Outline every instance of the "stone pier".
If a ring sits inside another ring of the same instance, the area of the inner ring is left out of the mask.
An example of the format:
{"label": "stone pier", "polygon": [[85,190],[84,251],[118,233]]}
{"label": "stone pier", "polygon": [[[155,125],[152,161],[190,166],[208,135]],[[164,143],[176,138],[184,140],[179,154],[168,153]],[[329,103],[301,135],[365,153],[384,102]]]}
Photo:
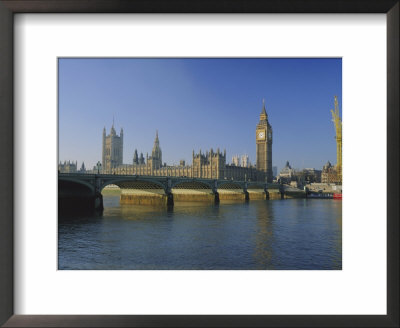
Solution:
{"label": "stone pier", "polygon": [[211,189],[203,189],[199,190],[189,189],[177,189],[173,188],[172,191],[173,196],[175,201],[199,202],[209,202],[211,203],[218,202],[218,193],[214,193]]}
{"label": "stone pier", "polygon": [[120,188],[120,204],[133,204],[155,206],[171,206],[176,201],[217,203],[221,201],[235,201],[242,202],[254,200],[259,200],[291,198],[306,198],[306,193],[301,190],[290,189],[281,185],[254,181],[238,181],[223,179],[211,179],[180,177],[136,175],[59,173],[58,182],[58,197],[59,213],[63,214],[76,209],[81,213],[102,211],[103,203],[101,191],[108,186],[116,193],[116,188]]}
{"label": "stone pier", "polygon": [[280,190],[276,189],[271,189],[273,190],[268,190],[268,199],[270,200],[283,199],[283,194]]}
{"label": "stone pier", "polygon": [[250,202],[252,200],[266,200],[267,198],[267,193],[262,189],[248,189],[249,198]]}
{"label": "stone pier", "polygon": [[245,201],[249,199],[248,197],[248,193],[240,189],[219,189],[218,194],[219,192],[219,197],[220,201],[228,200],[239,201]]}
{"label": "stone pier", "polygon": [[121,189],[120,202],[121,204],[142,205],[163,206],[167,205],[171,205],[171,195],[166,194],[163,189],[151,189],[151,191],[142,190],[136,189]]}

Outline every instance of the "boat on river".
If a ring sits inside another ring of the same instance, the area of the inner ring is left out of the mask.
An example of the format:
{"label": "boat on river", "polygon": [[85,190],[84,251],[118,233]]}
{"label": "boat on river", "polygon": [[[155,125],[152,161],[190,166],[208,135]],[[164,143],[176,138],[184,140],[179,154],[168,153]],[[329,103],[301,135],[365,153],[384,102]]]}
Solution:
{"label": "boat on river", "polygon": [[334,193],[333,195],[333,199],[340,199],[341,201],[342,197],[342,193]]}
{"label": "boat on river", "polygon": [[311,198],[326,199],[332,199],[333,197],[333,193],[328,193],[316,192],[312,192],[308,194],[307,193],[307,198]]}

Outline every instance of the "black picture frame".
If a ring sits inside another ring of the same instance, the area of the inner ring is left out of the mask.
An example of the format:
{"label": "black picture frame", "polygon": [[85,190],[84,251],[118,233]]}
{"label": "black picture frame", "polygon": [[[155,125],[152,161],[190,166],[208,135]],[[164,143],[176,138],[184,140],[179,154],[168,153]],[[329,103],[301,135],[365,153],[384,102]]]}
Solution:
{"label": "black picture frame", "polygon": [[[253,0],[93,0],[85,1],[81,0],[0,0],[0,147],[1,151],[0,164],[0,324],[6,327],[138,327],[161,326],[194,327],[201,326],[266,327],[399,327],[399,152],[399,7],[399,0],[273,0],[269,1]],[[14,197],[13,178],[15,173],[13,162],[14,146],[13,139],[13,18],[15,13],[385,13],[387,17],[387,315],[294,315],[290,316],[272,315],[233,316],[217,315],[209,316],[167,315],[100,315],[14,315],[13,278],[13,217]]]}

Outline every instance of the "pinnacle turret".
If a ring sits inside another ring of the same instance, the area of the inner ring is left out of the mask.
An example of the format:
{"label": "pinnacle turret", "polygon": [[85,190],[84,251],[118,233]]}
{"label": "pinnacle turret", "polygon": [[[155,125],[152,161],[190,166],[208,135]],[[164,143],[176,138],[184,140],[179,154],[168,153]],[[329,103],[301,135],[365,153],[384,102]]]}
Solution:
{"label": "pinnacle turret", "polygon": [[267,120],[268,118],[268,117],[265,106],[265,99],[263,99],[263,105],[262,110],[260,116],[260,120]]}
{"label": "pinnacle turret", "polygon": [[159,143],[158,130],[156,130],[156,135],[152,152],[152,162],[153,168],[157,168],[156,169],[162,166],[162,152]]}
{"label": "pinnacle turret", "polygon": [[118,136],[116,132],[114,122],[114,117],[113,122],[109,135],[106,134],[106,127],[103,128],[102,149],[102,167],[104,172],[111,172],[113,168],[115,168],[122,164],[123,160],[123,129],[120,130],[120,135]]}
{"label": "pinnacle turret", "polygon": [[139,158],[138,153],[136,148],[134,153],[133,160],[133,164],[139,164]]}

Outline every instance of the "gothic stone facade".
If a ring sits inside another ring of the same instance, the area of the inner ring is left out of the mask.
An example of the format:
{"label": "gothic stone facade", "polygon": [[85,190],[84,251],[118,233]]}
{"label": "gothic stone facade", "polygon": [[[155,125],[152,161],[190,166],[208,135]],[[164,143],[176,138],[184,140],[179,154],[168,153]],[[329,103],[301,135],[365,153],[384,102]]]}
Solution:
{"label": "gothic stone facade", "polygon": [[170,176],[179,177],[198,178],[219,179],[261,181],[265,181],[265,173],[259,171],[254,167],[244,167],[226,164],[226,150],[222,153],[218,148],[216,152],[212,149],[204,153],[200,152],[196,154],[192,152],[192,165],[184,165],[184,162],[177,166],[173,166],[161,165],[161,158],[154,156],[154,150],[151,156],[146,156],[146,161],[142,164],[134,163],[121,165],[113,169],[110,173],[115,174],[141,175],[162,176]]}
{"label": "gothic stone facade", "polygon": [[338,177],[336,169],[329,161],[323,166],[323,168],[321,176],[321,182],[324,183],[337,183],[341,184],[341,180]]}
{"label": "gothic stone facade", "polygon": [[268,116],[266,112],[265,106],[265,102],[263,100],[263,106],[259,122],[256,128],[256,153],[257,159],[256,166],[258,170],[264,172],[267,180],[267,182],[272,182],[273,178],[272,165],[272,128],[268,120]]}
{"label": "gothic stone facade", "polygon": [[114,128],[114,124],[113,124],[109,135],[106,135],[106,131],[105,126],[103,130],[102,143],[102,172],[106,173],[110,173],[115,168],[123,164],[123,130],[121,127],[120,135],[118,136]]}
{"label": "gothic stone facade", "polygon": [[[211,149],[202,154],[201,150],[196,155],[193,150],[192,157],[192,165],[185,165],[185,161],[181,161],[181,164],[176,166],[168,166],[162,162],[162,153],[157,131],[151,156],[146,155],[145,160],[142,153],[140,157],[135,149],[132,164],[122,164],[122,128],[121,131],[120,143],[116,142],[117,138],[113,127],[110,136],[105,137],[105,129],[103,133],[103,173],[135,175],[168,176],[195,178],[219,179],[257,181],[267,181],[272,182],[272,129],[269,123],[264,104],[260,117],[260,121],[256,128],[257,167],[249,165],[248,167],[227,164],[226,159],[226,151],[221,152],[219,148],[215,151]],[[111,153],[114,157],[104,157],[104,149],[110,149],[106,154]],[[118,153],[113,153],[111,149],[120,149]],[[113,145],[112,140],[114,140],[114,148],[107,147],[108,144]]]}
{"label": "gothic stone facade", "polygon": [[63,163],[60,161],[58,165],[58,172],[61,173],[76,173],[77,171],[77,161],[75,162],[68,161],[64,161],[64,163]]}

